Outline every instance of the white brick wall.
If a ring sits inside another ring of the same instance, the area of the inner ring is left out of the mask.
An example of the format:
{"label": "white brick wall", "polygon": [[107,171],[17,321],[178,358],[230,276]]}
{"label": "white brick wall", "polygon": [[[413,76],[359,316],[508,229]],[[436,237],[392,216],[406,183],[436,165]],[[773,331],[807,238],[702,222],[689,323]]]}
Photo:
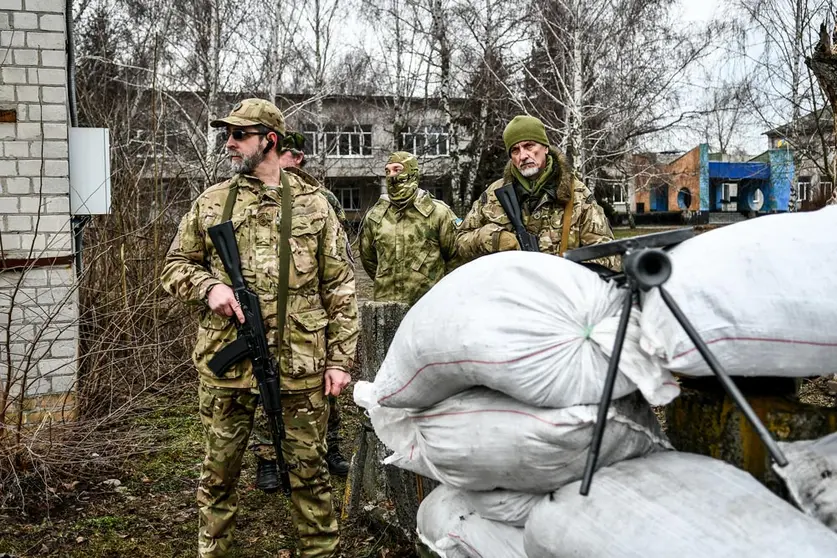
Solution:
{"label": "white brick wall", "polygon": [[[17,122],[0,124],[0,236],[4,261],[72,256],[72,242],[69,208],[68,119],[64,0],[0,0],[0,109],[16,111]],[[0,384],[18,382],[13,391],[25,390],[27,396],[72,391],[76,380],[77,322],[77,299],[74,269],[65,262],[61,265],[32,268],[24,273],[18,270],[0,270],[0,329],[10,332],[11,342],[0,347],[0,353],[11,355],[12,369],[0,368]],[[28,366],[26,355],[35,355]],[[11,322],[6,318],[11,308]]]}

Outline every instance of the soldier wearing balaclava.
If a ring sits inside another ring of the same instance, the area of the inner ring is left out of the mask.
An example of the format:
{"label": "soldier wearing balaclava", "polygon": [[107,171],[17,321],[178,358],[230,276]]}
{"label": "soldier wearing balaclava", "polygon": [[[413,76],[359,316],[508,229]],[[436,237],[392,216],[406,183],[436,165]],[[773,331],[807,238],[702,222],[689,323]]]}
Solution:
{"label": "soldier wearing balaclava", "polygon": [[361,260],[365,270],[374,281],[374,300],[403,302],[412,305],[435,284],[455,265],[455,228],[459,220],[447,205],[419,187],[420,175],[417,158],[411,153],[400,151],[391,154],[385,167],[387,196],[380,198],[363,220],[360,239]]}

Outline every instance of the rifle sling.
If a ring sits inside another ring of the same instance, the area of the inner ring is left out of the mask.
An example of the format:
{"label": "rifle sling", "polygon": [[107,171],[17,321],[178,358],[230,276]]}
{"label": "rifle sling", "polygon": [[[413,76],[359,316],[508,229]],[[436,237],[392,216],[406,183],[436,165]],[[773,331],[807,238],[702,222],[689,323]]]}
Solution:
{"label": "rifle sling", "polygon": [[[280,174],[281,186],[281,206],[279,256],[279,288],[277,304],[277,315],[279,336],[278,343],[280,355],[285,330],[289,276],[290,251],[289,240],[291,231],[292,209],[292,201],[291,187],[286,173],[283,169]],[[238,185],[237,180],[230,188],[225,203],[222,215],[221,222],[229,220],[237,198]]]}
{"label": "rifle sling", "polygon": [[[286,173],[283,168],[280,175],[282,188],[281,195],[281,210],[279,252],[279,287],[277,305],[278,332],[279,337],[278,342],[279,352],[281,356],[282,344],[285,333],[289,276],[290,252],[289,239],[291,235],[292,208],[293,202],[290,183]],[[281,364],[279,360],[278,364],[281,372]]]}
{"label": "rifle sling", "polygon": [[568,248],[569,237],[572,219],[573,207],[573,193],[571,192],[569,200],[568,200],[565,205],[562,226],[562,232],[560,248],[560,255],[563,257]]}

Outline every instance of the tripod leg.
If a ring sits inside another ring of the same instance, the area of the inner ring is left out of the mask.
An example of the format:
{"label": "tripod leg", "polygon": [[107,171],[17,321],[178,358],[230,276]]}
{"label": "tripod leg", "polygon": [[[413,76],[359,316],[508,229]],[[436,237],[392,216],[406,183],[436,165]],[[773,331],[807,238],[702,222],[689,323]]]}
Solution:
{"label": "tripod leg", "polygon": [[630,287],[625,296],[619,322],[602,394],[590,447],[588,453],[580,493],[584,496],[588,495],[599,454],[605,428],[607,416],[618,371],[619,362],[632,308],[634,291]]}
{"label": "tripod leg", "polygon": [[689,321],[671,296],[663,286],[659,286],[660,293],[664,301],[722,385],[727,393],[741,410],[753,427],[767,448],[773,459],[780,467],[786,466],[788,461],[766,428],[742,394]]}

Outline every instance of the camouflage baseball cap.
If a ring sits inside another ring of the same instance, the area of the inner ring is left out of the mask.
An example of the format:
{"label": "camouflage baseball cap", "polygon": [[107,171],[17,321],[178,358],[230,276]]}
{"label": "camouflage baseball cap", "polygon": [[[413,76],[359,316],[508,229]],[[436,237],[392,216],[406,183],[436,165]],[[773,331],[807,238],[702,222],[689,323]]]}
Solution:
{"label": "camouflage baseball cap", "polygon": [[272,103],[264,99],[250,98],[237,103],[226,118],[214,120],[209,124],[213,127],[235,126],[240,127],[262,125],[283,135],[286,133],[286,129],[284,117],[279,109]]}

